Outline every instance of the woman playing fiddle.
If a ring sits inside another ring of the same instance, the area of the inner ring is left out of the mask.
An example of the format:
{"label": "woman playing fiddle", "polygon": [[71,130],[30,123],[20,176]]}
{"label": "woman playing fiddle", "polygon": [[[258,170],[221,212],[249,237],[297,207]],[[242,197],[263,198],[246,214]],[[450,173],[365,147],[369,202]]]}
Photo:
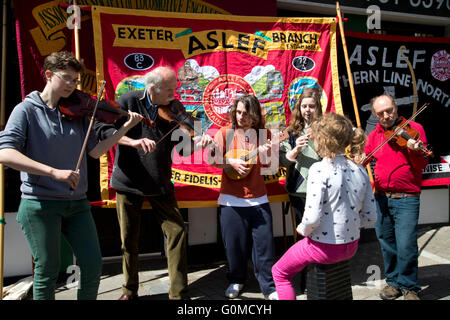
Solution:
{"label": "woman playing fiddle", "polygon": [[[17,219],[22,228],[30,248],[35,266],[34,271],[33,295],[34,300],[47,300],[54,299],[54,292],[59,269],[61,236],[64,236],[72,248],[81,271],[80,285],[78,291],[78,299],[96,299],[102,267],[101,255],[95,226],[90,210],[90,204],[86,197],[87,185],[87,165],[85,159],[78,172],[73,170],[76,166],[87,132],[89,121],[87,117],[72,120],[62,117],[58,103],[60,99],[70,96],[78,83],[78,77],[84,66],[70,52],[55,52],[46,57],[43,68],[46,84],[43,92],[33,91],[13,109],[4,131],[0,132],[0,162],[11,168],[21,171],[21,201],[18,212]],[[85,153],[94,158],[98,158],[115,144],[125,133],[142,119],[140,115],[130,112],[128,120],[110,138],[98,143],[94,132],[90,132]]]}

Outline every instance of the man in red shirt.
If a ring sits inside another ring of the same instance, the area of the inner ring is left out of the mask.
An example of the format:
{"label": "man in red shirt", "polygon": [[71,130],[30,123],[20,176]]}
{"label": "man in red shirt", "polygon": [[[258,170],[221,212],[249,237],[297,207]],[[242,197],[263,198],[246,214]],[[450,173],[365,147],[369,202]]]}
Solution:
{"label": "man in red shirt", "polygon": [[[425,132],[420,124],[410,121],[409,126],[419,132],[420,136],[419,140],[408,139],[405,148],[391,142],[387,143],[372,156],[376,162],[374,169],[375,177],[375,196],[377,204],[378,218],[375,227],[376,233],[381,247],[387,285],[380,291],[380,297],[385,300],[393,300],[403,295],[405,300],[419,300],[418,294],[420,287],[417,282],[418,262],[417,230],[420,202],[420,197],[422,178],[422,171],[428,162],[420,148],[427,143]],[[397,115],[398,107],[393,97],[386,94],[371,99],[372,111],[380,122],[369,135],[364,149],[367,155],[385,140],[385,131],[390,130],[403,119]]]}

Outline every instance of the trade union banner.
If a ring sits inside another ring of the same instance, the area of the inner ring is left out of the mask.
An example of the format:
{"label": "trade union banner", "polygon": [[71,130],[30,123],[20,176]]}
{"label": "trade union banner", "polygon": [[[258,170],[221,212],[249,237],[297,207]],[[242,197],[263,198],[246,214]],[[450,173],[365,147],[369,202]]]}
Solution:
{"label": "trade union banner", "polygon": [[[267,126],[275,131],[285,127],[289,120],[292,108],[300,95],[306,88],[315,88],[321,92],[322,104],[325,112],[342,112],[338,82],[336,54],[336,18],[279,18],[204,14],[200,15],[149,11],[141,11],[100,7],[92,7],[92,19],[98,81],[106,80],[106,99],[116,99],[126,91],[144,89],[143,77],[147,72],[160,65],[169,65],[177,72],[178,82],[176,96],[193,115],[201,119],[203,132],[212,136],[222,127],[230,123],[228,108],[240,93],[249,93],[258,97],[263,109]],[[204,160],[206,151],[199,150],[189,157],[173,156],[172,178],[180,207],[196,207],[215,206],[219,194],[221,170],[208,165]],[[278,167],[272,175],[264,175],[270,201],[286,201],[287,196],[284,190],[285,170]],[[109,186],[109,177],[114,156],[112,151],[102,159],[100,171],[103,206],[114,206],[114,191]]]}
{"label": "trade union banner", "polygon": [[[17,44],[20,68],[22,99],[33,90],[41,90],[45,85],[42,74],[42,67],[44,59],[52,52],[64,50],[75,52],[74,27],[79,23],[80,30],[79,45],[80,57],[84,62],[87,68],[81,77],[83,91],[95,94],[96,90],[95,63],[91,15],[91,5],[137,10],[153,10],[165,12],[169,11],[200,14],[206,13],[215,14],[234,14],[264,16],[276,16],[276,0],[265,0],[264,6],[258,5],[260,0],[249,0],[245,1],[233,0],[222,1],[218,0],[87,0],[76,0],[77,7],[72,6],[73,1],[65,0],[14,0],[14,11],[16,19],[16,30]],[[78,13],[81,17],[80,21],[76,20]]]}
{"label": "trade union banner", "polygon": [[[362,126],[368,132],[372,131],[378,120],[371,112],[369,103],[372,97],[385,93],[389,93],[396,97],[399,108],[399,114],[408,119],[425,103],[430,103],[426,110],[420,113],[415,120],[423,125],[430,145],[435,156],[429,159],[429,163],[423,172],[423,186],[450,185],[450,145],[447,140],[448,134],[446,130],[450,116],[450,94],[449,90],[450,66],[450,38],[413,37],[381,35],[352,32],[346,32],[346,42],[358,109]],[[339,59],[339,81],[341,89],[343,109],[344,113],[354,119],[355,114],[350,93],[348,77],[344,60]],[[343,52],[338,52],[339,57],[343,56]]]}

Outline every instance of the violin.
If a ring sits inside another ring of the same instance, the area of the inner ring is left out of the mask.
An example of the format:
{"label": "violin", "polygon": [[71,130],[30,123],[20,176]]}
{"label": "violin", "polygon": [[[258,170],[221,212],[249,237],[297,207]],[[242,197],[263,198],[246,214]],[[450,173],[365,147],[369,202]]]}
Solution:
{"label": "violin", "polygon": [[[392,146],[396,145],[402,148],[407,148],[407,143],[409,139],[413,139],[417,141],[420,137],[420,133],[416,130],[411,127],[408,120],[402,117],[400,122],[390,130],[385,131],[385,138],[390,141],[388,143]],[[423,152],[425,156],[429,157],[433,157],[433,152],[426,148],[420,140],[419,148]]]}
{"label": "violin", "polygon": [[[120,108],[120,107],[115,101],[105,100],[99,100],[93,99],[90,95],[79,90],[75,89],[73,93],[69,97],[60,99],[59,104],[59,108],[63,117],[70,120],[74,119],[78,119],[92,115],[96,104],[98,103],[95,115],[96,120],[109,124],[115,123],[120,118],[124,116],[128,116],[128,112]],[[142,122],[147,125],[151,125],[149,120],[143,117]]]}
{"label": "violin", "polygon": [[[414,139],[411,134],[417,138],[417,139],[421,136],[417,131],[409,126],[409,122],[416,118],[415,117],[429,106],[429,103],[425,103],[422,107],[413,114],[408,120],[404,119],[402,121],[398,126],[395,126],[393,130],[389,130],[389,134],[385,134],[386,140],[385,140],[375,148],[372,152],[365,156],[365,158],[360,162],[365,166],[366,166],[375,153],[381,149],[386,143],[390,143],[391,139],[395,139],[398,141],[397,144],[400,147],[406,147],[407,142],[410,138]],[[433,156],[432,152],[426,148],[422,145],[421,149],[426,156]],[[403,130],[407,125],[410,129],[408,130],[414,130],[414,132],[410,131],[411,135],[406,132],[403,133],[403,137],[397,135],[400,134],[401,136]]]}
{"label": "violin", "polygon": [[[192,117],[192,113],[188,113],[182,103],[178,100],[174,99],[167,105],[158,107],[158,116],[162,119],[176,125],[160,139],[156,144],[158,144],[173,131],[177,128],[180,127],[188,131],[191,138],[195,136],[203,134],[196,129],[201,127],[201,120],[193,116]],[[195,125],[195,123],[200,123],[200,125]],[[152,121],[152,126],[155,123]]]}
{"label": "violin", "polygon": [[174,99],[168,105],[164,106],[158,106],[158,116],[163,119],[171,123],[179,124],[180,127],[185,129],[189,131],[190,135],[193,136],[196,134],[195,122],[202,120],[193,116],[190,112],[188,113],[182,103],[178,100]]}

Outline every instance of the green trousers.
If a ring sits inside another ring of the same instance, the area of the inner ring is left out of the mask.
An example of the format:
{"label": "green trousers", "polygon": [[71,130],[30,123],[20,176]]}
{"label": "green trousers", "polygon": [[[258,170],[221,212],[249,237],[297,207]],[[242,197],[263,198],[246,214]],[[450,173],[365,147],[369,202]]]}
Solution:
{"label": "green trousers", "polygon": [[95,224],[90,211],[90,204],[88,200],[68,201],[36,200],[22,199],[18,210],[17,221],[21,226],[33,257],[34,264],[33,295],[33,300],[54,300],[56,283],[60,268],[61,237],[63,234],[71,247],[75,256],[80,270],[79,285],[77,294],[78,300],[96,300],[102,269],[102,258]]}
{"label": "green trousers", "polygon": [[[161,227],[167,242],[166,252],[167,254],[168,272],[170,281],[169,299],[181,299],[188,298],[187,265],[187,244],[185,224],[178,207],[176,199],[174,195],[169,195],[165,196],[152,196],[148,198],[153,210],[152,211]],[[121,235],[123,259],[123,272],[125,281],[122,287],[124,294],[137,294],[139,285],[138,273],[139,269],[138,257],[139,251],[139,242],[141,219],[141,209],[144,197],[127,193],[116,192],[116,204]]]}

